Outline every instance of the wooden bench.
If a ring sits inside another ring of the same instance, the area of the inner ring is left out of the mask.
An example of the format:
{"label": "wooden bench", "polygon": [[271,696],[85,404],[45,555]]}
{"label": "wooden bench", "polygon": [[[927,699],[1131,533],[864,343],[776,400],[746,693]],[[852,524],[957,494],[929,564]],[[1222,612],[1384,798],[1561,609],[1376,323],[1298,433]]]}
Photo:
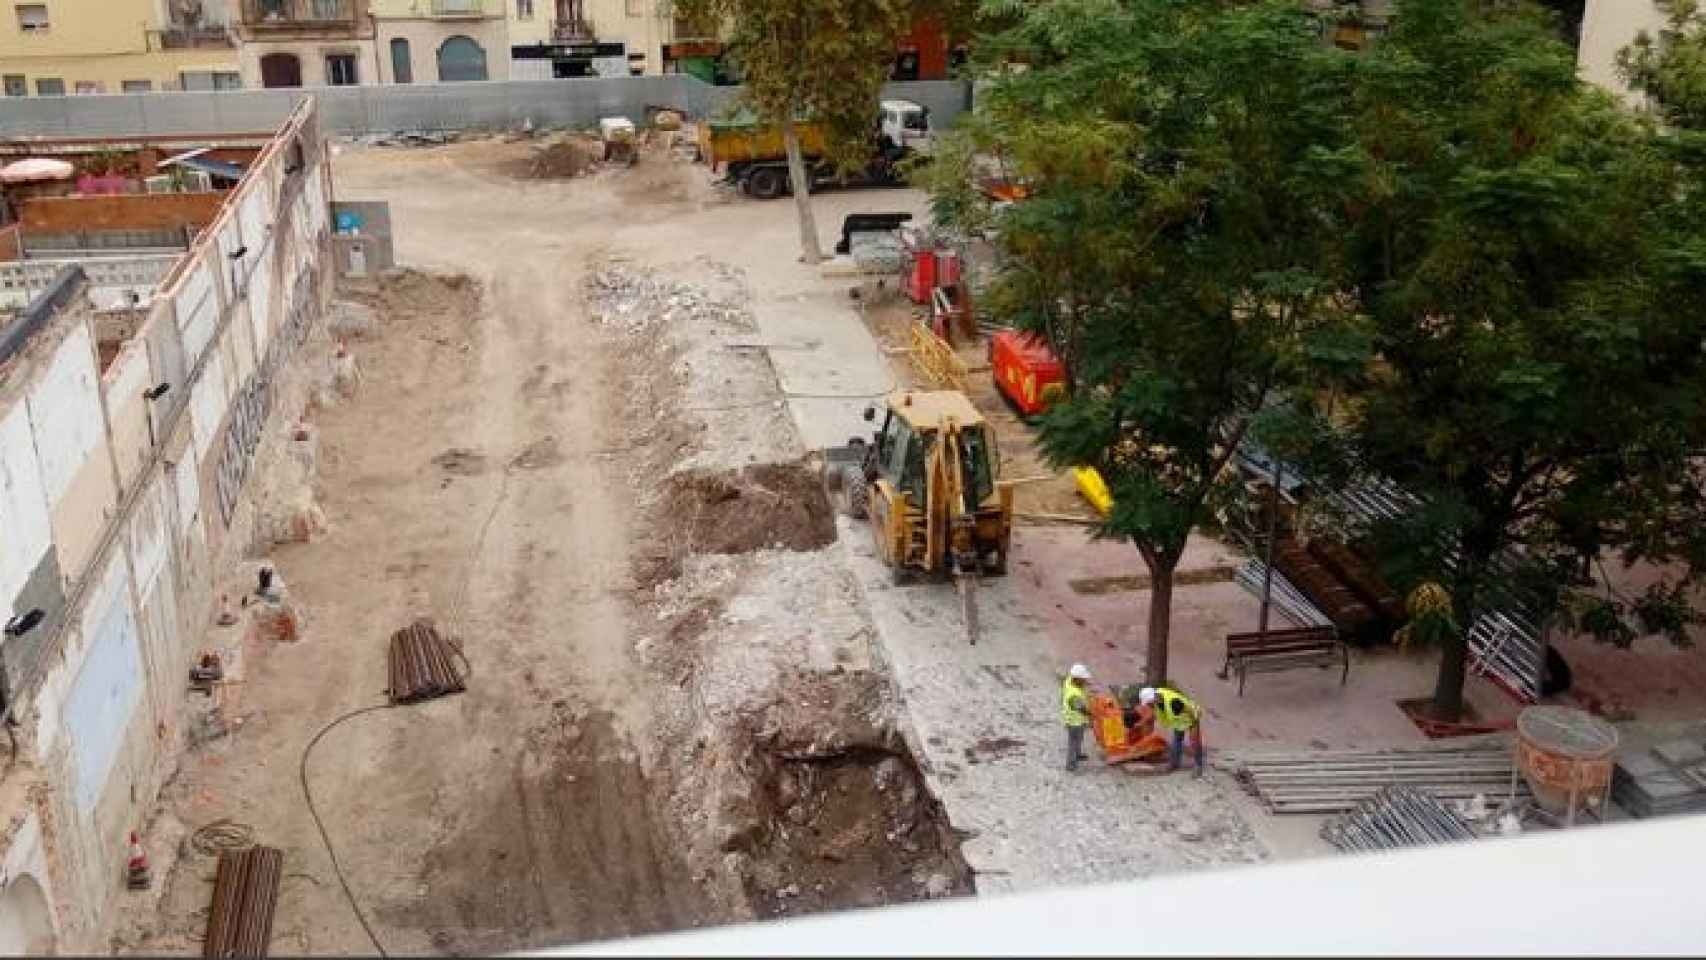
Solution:
{"label": "wooden bench", "polygon": [[1302,667],[1323,667],[1342,663],[1341,686],[1348,680],[1349,657],[1347,648],[1338,638],[1336,628],[1325,626],[1231,634],[1226,637],[1226,658],[1219,676],[1225,680],[1234,669],[1238,675],[1240,697],[1249,672],[1273,672]]}

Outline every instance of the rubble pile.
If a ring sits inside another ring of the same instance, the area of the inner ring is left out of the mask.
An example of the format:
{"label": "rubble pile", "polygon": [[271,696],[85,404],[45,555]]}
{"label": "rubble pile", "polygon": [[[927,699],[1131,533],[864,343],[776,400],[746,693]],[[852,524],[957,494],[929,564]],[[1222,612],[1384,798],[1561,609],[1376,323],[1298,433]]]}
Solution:
{"label": "rubble pile", "polygon": [[659,325],[720,323],[748,327],[751,322],[744,303],[737,297],[719,297],[704,288],[659,277],[652,271],[632,271],[616,263],[594,272],[588,280],[588,296],[595,322],[622,334],[635,335],[649,332]]}

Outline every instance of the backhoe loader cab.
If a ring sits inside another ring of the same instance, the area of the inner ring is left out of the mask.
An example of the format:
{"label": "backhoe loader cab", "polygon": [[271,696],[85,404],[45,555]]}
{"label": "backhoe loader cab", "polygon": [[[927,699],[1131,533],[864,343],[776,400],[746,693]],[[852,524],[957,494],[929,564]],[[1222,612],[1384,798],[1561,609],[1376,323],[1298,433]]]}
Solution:
{"label": "backhoe loader cab", "polygon": [[1011,533],[1012,492],[1009,486],[999,482],[999,455],[985,419],[962,393],[952,391],[903,391],[888,396],[881,411],[874,405],[865,411],[866,421],[881,422],[870,443],[856,438],[842,460],[849,463],[842,485],[850,514],[869,517],[879,554],[902,581],[916,574],[967,576],[1005,574]]}

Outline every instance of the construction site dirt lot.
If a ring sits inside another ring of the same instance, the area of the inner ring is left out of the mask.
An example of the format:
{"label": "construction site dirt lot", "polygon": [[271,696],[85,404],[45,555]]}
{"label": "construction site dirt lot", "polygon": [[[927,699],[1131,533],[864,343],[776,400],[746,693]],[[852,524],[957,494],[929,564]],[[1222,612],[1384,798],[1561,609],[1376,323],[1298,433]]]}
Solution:
{"label": "construction site dirt lot", "polygon": [[[706,169],[659,154],[571,179],[515,177],[535,147],[492,139],[431,149],[341,149],[335,162],[339,196],[390,201],[403,272],[345,285],[339,296],[369,320],[343,331],[359,375],[311,415],[319,468],[313,487],[325,528],[228,574],[233,599],[253,590],[259,561],[275,566],[296,625],[288,638],[262,632],[241,641],[243,668],[223,729],[186,753],[147,830],[158,873],[152,892],[132,897],[111,935],[116,952],[199,954],[219,845],[244,836],[284,850],[285,865],[271,948],[279,954],[485,953],[820,910],[972,893],[973,877],[898,728],[898,707],[855,582],[835,548],[835,522],[752,325],[751,290],[801,270],[788,247],[752,249],[759,223],[787,223],[788,207],[732,201],[709,186]],[[467,692],[422,703],[351,713],[386,702],[386,641],[418,617],[431,618],[467,655]]]}
{"label": "construction site dirt lot", "polygon": [[[820,911],[1258,861],[1280,852],[1226,778],[1142,777],[1096,763],[1068,776],[1057,710],[1060,673],[1074,660],[1121,684],[1141,676],[1147,581],[1130,545],[1088,540],[1082,523],[1025,524],[1016,532],[1010,575],[987,584],[983,640],[967,646],[951,586],[893,587],[863,528],[832,512],[812,452],[866,431],[864,405],[910,379],[903,358],[881,350],[906,307],[849,296],[849,284],[798,263],[793,204],[748,200],[711,184],[708,170],[656,148],[633,166],[596,164],[572,177],[535,174],[538,142],[492,138],[421,149],[339,147],[333,161],[339,198],[390,202],[400,272],[344,285],[336,313],[350,359],[301,432],[317,448],[311,515],[325,522],[226,574],[233,599],[253,591],[260,564],[276,567],[293,629],[249,629],[278,604],[252,604],[207,642],[240,647],[241,669],[219,697],[224,720],[185,755],[146,832],[158,873],[152,891],[131,897],[111,936],[116,952],[199,954],[218,848],[251,837],[285,853],[272,950],[279,954],[479,954]],[[1312,675],[1266,678],[1241,700],[1213,676],[1223,632],[1254,625],[1256,602],[1229,579],[1234,557],[1213,541],[1192,541],[1174,603],[1175,674],[1208,708],[1210,743],[1322,745],[1420,738],[1393,703],[1425,691],[1427,663],[1341,689]],[[387,640],[418,618],[430,618],[466,655],[466,693],[386,708]],[[841,190],[815,197],[820,234],[833,238],[847,212],[924,211],[915,190]],[[1024,424],[996,401],[983,373],[973,396],[995,424],[1009,472],[1046,474]],[[1020,490],[1021,511],[1086,516],[1058,476]]]}

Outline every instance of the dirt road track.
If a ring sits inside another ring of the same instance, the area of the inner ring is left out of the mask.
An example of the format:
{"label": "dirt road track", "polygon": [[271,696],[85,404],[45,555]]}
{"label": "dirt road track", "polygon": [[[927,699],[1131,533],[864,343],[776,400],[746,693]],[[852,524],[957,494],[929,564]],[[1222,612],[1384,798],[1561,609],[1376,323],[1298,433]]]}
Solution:
{"label": "dirt road track", "polygon": [[[295,757],[321,722],[384,697],[383,638],[418,614],[436,617],[465,639],[475,674],[464,696],[355,718],[325,739],[313,755],[309,778],[350,883],[386,949],[394,953],[487,951],[685,926],[717,914],[662,840],[643,760],[631,737],[647,692],[631,681],[621,596],[629,572],[627,499],[613,486],[607,462],[609,371],[601,337],[578,307],[582,267],[596,250],[564,241],[560,216],[600,218],[614,201],[606,191],[579,191],[584,203],[563,203],[569,184],[483,190],[482,173],[428,154],[404,154],[381,165],[341,162],[338,187],[349,196],[385,196],[399,210],[405,258],[458,280],[414,275],[354,294],[382,309],[379,335],[353,345],[366,373],[360,397],[320,414],[322,503],[331,529],[311,543],[281,547],[273,555],[286,585],[304,601],[303,643],[269,649],[249,669],[246,728],[214,747],[189,755],[166,806],[191,829],[220,814],[253,823],[265,841],[283,847],[297,877],[282,890],[275,948],[283,952],[373,952],[344,899],[294,783]],[[200,863],[173,872],[162,910],[189,918],[139,938],[140,950],[191,950],[207,892]]]}

